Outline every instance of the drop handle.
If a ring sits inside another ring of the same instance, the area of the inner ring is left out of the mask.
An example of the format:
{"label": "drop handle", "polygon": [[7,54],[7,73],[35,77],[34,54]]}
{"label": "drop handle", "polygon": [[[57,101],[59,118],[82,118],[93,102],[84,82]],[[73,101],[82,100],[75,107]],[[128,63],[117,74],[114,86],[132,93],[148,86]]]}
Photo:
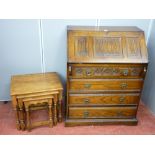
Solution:
{"label": "drop handle", "polygon": [[83,117],[86,118],[89,116],[89,112],[88,111],[84,111],[83,113]]}
{"label": "drop handle", "polygon": [[123,75],[126,76],[128,75],[128,70],[126,69],[124,70],[123,71]]}
{"label": "drop handle", "polygon": [[89,76],[91,75],[91,72],[86,72],[86,75]]}
{"label": "drop handle", "polygon": [[91,84],[84,84],[85,89],[86,88],[90,88],[91,86]]}
{"label": "drop handle", "polygon": [[121,83],[120,85],[121,89],[123,89],[127,88],[128,84],[127,86],[127,83]]}
{"label": "drop handle", "polygon": [[119,101],[121,102],[121,103],[125,101],[125,97],[121,96],[123,97],[120,97]]}
{"label": "drop handle", "polygon": [[123,114],[123,112],[122,111],[118,111],[117,114],[117,116],[122,116]]}
{"label": "drop handle", "polygon": [[88,70],[85,71],[86,75],[89,76],[93,73],[90,72],[92,71],[88,69]]}
{"label": "drop handle", "polygon": [[87,104],[90,102],[89,99],[84,99],[84,103]]}

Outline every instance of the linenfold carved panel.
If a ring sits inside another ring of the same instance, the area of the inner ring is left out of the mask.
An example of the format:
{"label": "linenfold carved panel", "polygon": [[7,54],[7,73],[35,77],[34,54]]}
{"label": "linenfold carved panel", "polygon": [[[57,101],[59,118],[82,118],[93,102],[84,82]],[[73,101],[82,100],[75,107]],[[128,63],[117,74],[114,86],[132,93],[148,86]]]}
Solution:
{"label": "linenfold carved panel", "polygon": [[121,42],[121,38],[119,37],[94,37],[94,56],[97,57],[103,56],[104,57],[121,57],[123,56]]}
{"label": "linenfold carved panel", "polygon": [[129,57],[131,57],[140,58],[141,56],[140,44],[139,39],[138,37],[129,37],[127,38],[126,39],[126,45],[128,56]]}
{"label": "linenfold carved panel", "polygon": [[75,56],[80,57],[84,56],[88,56],[88,44],[87,37],[83,37],[79,36],[81,37],[76,37],[75,40]]}

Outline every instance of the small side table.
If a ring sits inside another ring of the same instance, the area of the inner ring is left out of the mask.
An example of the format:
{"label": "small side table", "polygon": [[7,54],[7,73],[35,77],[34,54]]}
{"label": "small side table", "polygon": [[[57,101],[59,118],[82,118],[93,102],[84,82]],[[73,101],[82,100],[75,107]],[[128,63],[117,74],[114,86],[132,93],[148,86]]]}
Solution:
{"label": "small side table", "polygon": [[[60,123],[62,120],[62,101],[63,87],[60,79],[57,73],[53,72],[48,72],[50,73],[27,74],[23,75],[18,75],[12,76],[11,81],[11,93],[13,109],[14,109],[16,118],[16,126],[18,130],[23,130],[27,127],[26,120],[26,110],[29,105],[34,104],[34,100],[35,101],[36,106],[39,101],[48,99],[49,101],[53,100],[52,105],[51,104],[49,105],[53,107],[54,115],[54,125],[58,124],[57,123],[57,119]],[[45,123],[41,123],[39,124],[43,124]]]}

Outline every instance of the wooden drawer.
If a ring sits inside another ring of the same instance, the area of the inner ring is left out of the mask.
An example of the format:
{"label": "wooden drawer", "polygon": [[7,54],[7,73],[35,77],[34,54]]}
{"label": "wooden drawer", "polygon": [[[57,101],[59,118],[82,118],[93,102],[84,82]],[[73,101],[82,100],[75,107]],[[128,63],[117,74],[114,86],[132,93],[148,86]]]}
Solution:
{"label": "wooden drawer", "polygon": [[126,90],[140,91],[142,88],[143,84],[143,80],[141,79],[128,79],[124,80],[120,79],[70,79],[69,82],[69,88],[70,92],[79,91],[84,92],[88,91],[87,92],[95,90],[96,91],[107,91]]}
{"label": "wooden drawer", "polygon": [[78,118],[76,119],[81,118],[134,118],[136,115],[136,111],[137,107],[135,106],[131,107],[77,107],[79,108],[75,107],[69,107],[69,118],[75,118],[73,119]]}
{"label": "wooden drawer", "polygon": [[69,64],[68,67],[68,71],[69,77],[74,78],[139,78],[144,77],[146,70],[146,66],[144,65],[133,64],[129,65],[121,64],[120,65],[116,64]]}
{"label": "wooden drawer", "polygon": [[139,103],[140,94],[139,93],[136,93],[132,94],[69,94],[69,105],[74,106],[81,106],[81,105],[85,106],[88,105],[86,106],[93,105],[135,105]]}

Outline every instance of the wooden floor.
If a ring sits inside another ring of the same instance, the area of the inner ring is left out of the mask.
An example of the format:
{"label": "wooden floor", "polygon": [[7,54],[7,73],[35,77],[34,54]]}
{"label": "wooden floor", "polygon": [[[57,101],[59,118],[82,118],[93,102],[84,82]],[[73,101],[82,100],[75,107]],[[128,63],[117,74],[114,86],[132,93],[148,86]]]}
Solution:
{"label": "wooden floor", "polygon": [[[9,101],[7,104],[3,104],[3,102],[0,102],[0,134],[3,135],[30,135],[28,134],[35,135],[102,135],[106,134],[119,135],[127,135],[131,134],[136,135],[151,134],[155,134],[155,115],[154,115],[148,110],[144,104],[140,103],[140,106],[138,112],[138,118],[139,122],[137,126],[114,125],[94,126],[90,126],[64,127],[64,122],[63,122],[52,128],[46,127],[41,127],[34,129],[30,132],[26,131],[19,131],[16,129],[14,112],[12,110],[11,104]],[[40,112],[36,112],[31,115],[32,117],[32,121],[36,120],[46,119],[46,111],[42,111]]]}

